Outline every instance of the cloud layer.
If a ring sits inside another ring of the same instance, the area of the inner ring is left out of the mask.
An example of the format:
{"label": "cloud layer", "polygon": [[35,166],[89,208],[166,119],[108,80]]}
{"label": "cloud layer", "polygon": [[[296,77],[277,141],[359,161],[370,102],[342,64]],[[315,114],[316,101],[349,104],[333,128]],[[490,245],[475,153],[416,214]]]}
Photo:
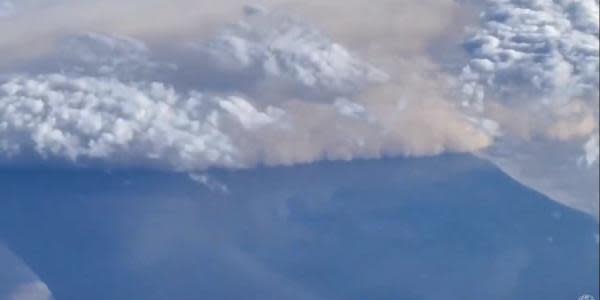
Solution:
{"label": "cloud layer", "polygon": [[[111,165],[155,166],[180,170],[197,170],[212,167],[249,167],[258,164],[270,165],[303,163],[323,159],[346,159],[402,155],[433,155],[448,151],[459,152],[477,150],[490,144],[489,138],[443,99],[443,86],[434,80],[424,87],[425,74],[413,73],[401,83],[391,82],[386,73],[366,63],[312,27],[280,13],[251,9],[244,21],[229,26],[214,38],[178,46],[185,55],[169,60],[153,61],[153,54],[143,42],[129,38],[92,34],[67,37],[58,55],[26,67],[26,72],[38,71],[39,75],[14,75],[0,86],[0,147],[4,157],[37,156],[44,158],[84,162],[102,162]],[[424,98],[417,102],[409,98],[418,94]],[[180,62],[182,57],[191,63]]]}
{"label": "cloud layer", "polygon": [[[597,131],[599,66],[598,19],[598,3],[594,0],[575,1],[490,1],[481,19],[482,25],[464,45],[471,59],[461,75],[466,82],[463,90],[469,98],[463,103],[480,111],[487,110],[494,117],[508,121],[519,118],[518,112],[535,113],[541,115],[528,121],[519,128],[515,125],[512,130],[519,130],[521,135],[542,134],[549,138],[567,140],[589,136],[593,131]],[[486,107],[485,99],[494,100],[499,107]],[[507,109],[514,111],[507,113]]]}
{"label": "cloud layer", "polygon": [[486,155],[518,179],[543,191],[553,197],[597,215],[598,207],[598,99],[599,75],[598,4],[597,0],[555,1],[545,0],[509,1],[491,0],[486,2],[486,7],[481,17],[480,26],[475,28],[465,43],[465,48],[470,60],[461,75],[464,96],[462,106],[469,114],[497,122],[496,141]]}
{"label": "cloud layer", "polygon": [[[0,131],[0,161],[67,161],[78,164],[98,164],[112,167],[135,166],[197,171],[213,167],[241,168],[259,165],[287,165],[321,160],[431,155],[447,152],[477,152],[491,159],[517,178],[562,201],[591,212],[598,204],[598,171],[598,2],[594,0],[561,1],[541,0],[490,0],[470,6],[469,1],[436,0],[406,1],[379,0],[371,4],[361,0],[329,1],[266,0],[249,7],[236,0],[213,2],[184,0],[164,1],[30,1],[0,2]],[[559,179],[568,173],[572,183]]]}

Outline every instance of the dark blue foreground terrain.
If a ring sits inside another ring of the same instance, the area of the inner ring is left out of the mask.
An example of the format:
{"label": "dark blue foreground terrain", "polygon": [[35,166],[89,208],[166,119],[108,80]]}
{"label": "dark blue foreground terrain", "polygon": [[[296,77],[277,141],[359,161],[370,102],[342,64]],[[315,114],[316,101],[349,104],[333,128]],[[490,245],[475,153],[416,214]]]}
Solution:
{"label": "dark blue foreground terrain", "polygon": [[598,298],[598,224],[593,218],[560,205],[516,183],[491,165],[469,156],[446,156],[430,159],[405,159],[321,164],[288,168],[274,168],[235,172],[215,171],[208,177],[144,171],[123,171],[105,172],[85,170],[28,169],[0,168],[0,240],[25,261],[51,289],[56,300],[229,300],[292,300],[297,299],[360,300],[512,300],[546,299],[575,300],[582,294],[590,294]]}

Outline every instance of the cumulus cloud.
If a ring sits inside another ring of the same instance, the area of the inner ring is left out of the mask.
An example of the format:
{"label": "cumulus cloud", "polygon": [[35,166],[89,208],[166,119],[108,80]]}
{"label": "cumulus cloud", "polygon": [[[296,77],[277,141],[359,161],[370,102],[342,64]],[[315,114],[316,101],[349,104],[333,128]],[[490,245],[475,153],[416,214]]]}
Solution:
{"label": "cumulus cloud", "polygon": [[470,60],[460,76],[465,98],[461,99],[464,111],[479,118],[487,119],[497,124],[497,141],[486,155],[518,179],[553,197],[598,216],[598,149],[599,29],[598,0],[559,1],[542,0],[488,0],[479,24],[464,45]]}
{"label": "cumulus cloud", "polygon": [[[490,0],[481,20],[481,26],[464,45],[471,59],[461,75],[464,82],[463,91],[468,97],[463,105],[482,112],[487,111],[493,118],[495,113],[494,108],[486,110],[486,101],[496,101],[491,105],[501,105],[513,111],[519,110],[539,114],[538,118],[530,118],[526,131],[537,131],[547,137],[560,140],[568,140],[590,136],[597,129],[599,68],[598,13],[598,2],[594,0],[564,1],[504,1]],[[509,117],[502,121],[509,121],[514,118]]]}
{"label": "cumulus cloud", "polygon": [[[368,64],[312,27],[279,13],[252,12],[243,22],[231,25],[214,38],[201,42],[185,43],[182,47],[194,58],[200,57],[213,62],[208,75],[223,74],[229,81],[227,85],[219,85],[198,79],[198,83],[181,87],[177,85],[180,74],[189,74],[190,66],[167,61],[155,62],[149,49],[140,41],[129,38],[92,34],[65,38],[64,50],[46,65],[39,63],[5,81],[0,88],[0,147],[4,157],[34,156],[85,163],[99,162],[114,165],[152,166],[182,170],[196,170],[214,167],[242,168],[262,164],[272,165],[304,163],[322,159],[374,158],[389,155],[433,155],[448,151],[472,151],[488,145],[491,140],[444,99],[444,87],[435,79],[425,86],[423,80],[427,75],[414,72],[399,82],[388,80],[386,73]],[[26,75],[36,68],[46,71],[36,75]],[[48,72],[62,65],[61,72]],[[249,78],[239,83],[235,78]],[[407,64],[414,71],[418,67]],[[412,101],[418,95],[421,101]]]}
{"label": "cumulus cloud", "polygon": [[[29,154],[74,161],[99,160],[110,164],[149,165],[179,169],[202,169],[210,167],[248,167],[259,163],[274,164],[289,164],[309,162],[319,159],[350,159],[354,157],[378,157],[384,154],[395,155],[437,154],[446,151],[468,151],[487,144],[486,136],[480,136],[473,145],[454,132],[478,134],[477,130],[461,119],[453,119],[452,110],[420,105],[400,107],[377,107],[363,116],[347,113],[352,109],[361,109],[360,105],[345,100],[332,105],[291,100],[276,106],[261,107],[250,100],[234,95],[210,95],[193,91],[188,94],[181,94],[169,87],[159,83],[124,83],[116,79],[88,77],[69,77],[58,73],[33,77],[16,77],[0,86],[0,148],[5,157]],[[419,133],[406,132],[405,128],[420,127],[424,130]],[[430,116],[434,119],[451,121],[456,124],[423,119]]]}
{"label": "cumulus cloud", "polygon": [[481,19],[482,25],[466,43],[465,47],[471,56],[470,65],[466,68],[464,76],[482,84],[487,93],[498,98],[511,98],[504,101],[521,101],[523,96],[548,97],[555,101],[565,101],[571,98],[584,96],[597,93],[599,64],[598,57],[598,3],[594,0],[564,1],[507,1],[489,0],[487,8]]}
{"label": "cumulus cloud", "polygon": [[198,45],[204,56],[213,61],[217,70],[233,77],[244,74],[251,80],[261,81],[258,85],[261,89],[275,86],[279,89],[289,84],[288,90],[316,90],[313,96],[348,94],[358,91],[370,82],[384,82],[387,78],[386,74],[358,59],[341,45],[333,41],[315,28],[299,22],[285,15],[263,11],[250,15],[246,22],[229,27],[218,36],[205,45]]}
{"label": "cumulus cloud", "polygon": [[[75,32],[87,31],[94,32],[107,32],[144,39],[152,43],[165,45],[177,40],[211,36],[221,25],[237,21],[244,12],[260,11],[262,9],[243,9],[247,2],[236,0],[222,0],[218,2],[185,0],[158,0],[154,1],[134,0],[125,2],[116,0],[93,1],[55,0],[20,0],[19,4],[24,12],[9,20],[0,21],[3,37],[0,41],[0,51],[11,56],[9,60],[4,57],[0,60],[0,65],[12,64],[33,58],[51,50],[57,39]],[[454,18],[461,11],[453,0],[400,1],[379,0],[374,3],[368,3],[358,0],[335,0],[326,2],[315,0],[304,1],[294,0],[262,0],[263,7],[299,15],[318,25],[352,48],[359,47],[373,51],[393,45],[396,49],[411,50],[424,47],[428,39],[448,26],[448,21]],[[402,42],[389,37],[402,35]],[[366,46],[366,42],[372,42],[376,40],[377,44]],[[335,18],[330,13],[335,11]]]}
{"label": "cumulus cloud", "polygon": [[[199,170],[212,167],[250,167],[258,164],[285,165],[328,159],[374,158],[397,155],[433,155],[445,152],[467,152],[487,150],[482,153],[503,166],[525,161],[552,174],[562,174],[566,167],[578,178],[593,178],[598,161],[598,2],[594,0],[561,1],[541,0],[486,0],[478,25],[468,1],[438,0],[413,1],[311,0],[263,0],[260,5],[246,6],[239,0],[212,2],[184,0],[84,1],[21,1],[14,12],[0,19],[0,147],[4,161],[25,157],[120,166],[150,166],[180,170]],[[556,179],[534,187],[545,190],[582,190],[575,182],[566,188]],[[457,55],[460,37],[466,23],[474,21],[464,44],[465,56]],[[438,56],[449,55],[452,66],[465,62],[465,68],[457,72]],[[557,150],[551,155],[539,155],[540,144]],[[552,168],[551,159],[560,158],[560,168]],[[499,157],[498,153],[515,153],[514,157]],[[539,175],[522,175],[523,182]],[[587,203],[598,202],[587,195]]]}

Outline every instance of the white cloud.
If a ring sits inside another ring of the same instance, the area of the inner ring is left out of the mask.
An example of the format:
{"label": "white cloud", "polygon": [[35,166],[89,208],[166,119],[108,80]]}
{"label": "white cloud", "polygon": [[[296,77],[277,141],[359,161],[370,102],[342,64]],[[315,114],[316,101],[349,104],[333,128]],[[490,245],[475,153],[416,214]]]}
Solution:
{"label": "white cloud", "polygon": [[37,282],[33,282],[20,285],[13,293],[13,294],[9,296],[8,300],[52,300],[52,295],[49,289],[44,283],[40,281],[35,281]]}
{"label": "white cloud", "polygon": [[359,60],[346,49],[340,45],[332,41],[314,28],[294,20],[288,16],[264,11],[260,15],[250,15],[244,22],[230,27],[206,45],[204,50],[207,56],[211,57],[221,70],[229,69],[234,72],[250,72],[253,78],[271,82],[279,78],[279,84],[284,84],[283,80],[293,82],[303,89],[310,88],[339,93],[346,93],[356,91],[365,86],[370,82],[384,81],[388,78],[385,73]]}
{"label": "white cloud", "polygon": [[[84,163],[100,163],[115,166],[151,166],[181,170],[199,170],[212,167],[250,167],[258,164],[285,165],[331,159],[373,158],[390,155],[433,155],[448,151],[455,152],[473,151],[489,145],[490,138],[443,99],[444,91],[437,80],[429,80],[428,86],[423,86],[425,75],[416,70],[427,64],[419,61],[408,65],[412,71],[403,82],[386,82],[383,74],[313,28],[279,14],[264,11],[250,16],[243,22],[229,27],[214,39],[200,43],[194,43],[188,65],[174,57],[178,64],[173,65],[166,56],[164,62],[156,62],[150,49],[141,42],[130,38],[91,34],[66,37],[65,50],[47,57],[54,65],[33,64],[44,71],[37,75],[28,75],[36,70],[30,66],[22,75],[11,75],[0,87],[0,151],[5,158],[28,156]],[[227,85],[220,87],[202,82],[202,76],[212,76],[226,71]],[[206,59],[206,54],[217,62],[214,68],[194,70],[196,58]],[[188,76],[192,83],[183,88],[176,85],[181,76]],[[331,94],[343,94],[349,98],[312,98]],[[65,66],[60,73],[51,71],[56,65]],[[239,80],[239,74],[249,75],[248,80]],[[300,90],[286,88],[286,81]]]}
{"label": "white cloud", "polygon": [[[61,37],[80,32],[102,32],[144,39],[156,45],[165,46],[174,41],[204,39],[214,34],[222,25],[238,21],[244,11],[243,6],[248,2],[237,0],[206,1],[186,0],[132,0],[125,2],[118,0],[90,1],[68,0],[20,0],[19,4],[25,12],[13,20],[0,22],[0,34],[4,37],[0,42],[0,50],[4,55],[0,59],[0,65],[13,64],[33,59],[52,49]],[[366,52],[381,54],[381,49],[392,47],[405,53],[409,50],[422,49],[430,37],[447,29],[460,8],[453,0],[398,1],[380,1],[373,3],[357,0],[332,0],[325,2],[318,0],[261,0],[265,7],[299,16],[317,25],[352,49],[360,47]],[[397,43],[399,36],[403,42]]]}
{"label": "white cloud", "polygon": [[214,192],[225,194],[229,193],[229,188],[223,183],[207,174],[200,174],[193,173],[189,174],[189,176],[192,180],[196,182]]}
{"label": "white cloud", "polygon": [[583,147],[584,149],[585,155],[582,156],[583,161],[589,166],[593,166],[594,164],[598,162],[599,158],[600,151],[599,142],[600,140],[597,134],[596,136],[592,136],[584,145]]}
{"label": "white cloud", "polygon": [[247,130],[254,130],[267,125],[275,123],[285,115],[285,111],[272,107],[267,107],[265,112],[258,111],[251,103],[242,98],[233,96],[228,100],[223,100],[218,103],[221,108],[239,121],[243,128]]}
{"label": "white cloud", "polygon": [[[248,167],[259,163],[274,164],[288,164],[308,162],[320,159],[350,159],[356,157],[378,157],[383,154],[429,155],[447,151],[468,151],[486,144],[486,139],[465,121],[452,118],[450,110],[429,109],[420,105],[406,109],[377,107],[365,113],[371,118],[357,118],[348,112],[348,107],[360,107],[346,101],[346,109],[339,110],[340,103],[324,104],[292,100],[276,106],[262,107],[252,100],[233,95],[212,95],[193,92],[186,95],[160,83],[125,83],[116,79],[88,77],[72,77],[56,74],[31,77],[16,77],[0,86],[0,150],[5,158],[34,153],[44,158],[77,161],[97,161],[115,165],[151,165],[161,167],[191,170],[212,167]],[[405,129],[421,125],[428,130],[417,135]],[[462,139],[462,130],[473,131],[475,141]],[[431,120],[419,118],[439,118],[439,127]]]}
{"label": "white cloud", "polygon": [[[150,164],[183,166],[189,163],[194,167],[202,167],[210,164],[233,165],[236,152],[229,137],[220,132],[218,127],[222,113],[214,103],[221,100],[199,94],[185,98],[161,84],[126,84],[117,80],[88,77],[69,77],[57,74],[23,78],[14,78],[1,86],[0,107],[0,147],[6,155],[14,155],[24,152],[34,151],[43,156],[74,160],[87,158],[138,163],[145,161]],[[242,112],[230,112],[230,116],[243,118]]]}
{"label": "white cloud", "polygon": [[350,117],[359,118],[363,118],[367,117],[367,112],[365,107],[357,103],[355,103],[344,98],[338,98],[334,103],[334,107],[343,115]]}
{"label": "white cloud", "polygon": [[[373,158],[397,155],[433,155],[445,152],[478,151],[493,145],[485,154],[514,153],[514,162],[530,162],[530,169],[555,175],[542,185],[531,184],[544,192],[560,186],[561,195],[570,194],[557,178],[566,171],[587,183],[598,160],[593,141],[598,134],[598,2],[594,0],[486,0],[479,26],[474,26],[465,45],[468,63],[460,75],[452,74],[432,54],[445,39],[458,38],[470,16],[464,1],[441,0],[368,2],[361,0],[264,0],[264,6],[244,6],[240,0],[226,0],[217,2],[184,0],[132,1],[82,1],[62,0],[43,6],[27,0],[22,13],[0,20],[0,65],[4,71],[0,75],[0,154],[5,160],[23,156],[122,166],[139,165],[191,170],[213,167],[249,167],[259,164],[293,164],[325,159]],[[538,145],[546,145],[557,151],[537,153]],[[567,190],[590,190],[572,183]],[[519,176],[525,182],[533,182],[529,175]],[[585,206],[596,200],[587,196]],[[458,80],[461,92],[454,91]]]}
{"label": "white cloud", "polygon": [[478,118],[489,119],[497,123],[500,137],[485,155],[519,180],[558,200],[597,216],[598,204],[597,140],[598,134],[599,59],[598,20],[598,0],[559,1],[545,0],[487,0],[480,26],[475,28],[464,46],[470,59],[461,76],[464,94],[468,98],[462,103],[464,111]]}
{"label": "white cloud", "polygon": [[481,19],[481,27],[477,29],[466,43],[465,47],[470,57],[469,65],[464,69],[462,76],[465,86],[463,90],[470,100],[464,104],[476,110],[483,111],[487,101],[496,101],[512,110],[520,110],[541,115],[530,126],[545,128],[557,126],[561,132],[557,134],[556,130],[548,130],[548,137],[562,139],[569,136],[576,138],[589,135],[596,129],[596,125],[583,125],[571,121],[589,118],[584,113],[591,113],[596,122],[597,115],[599,75],[598,4],[596,0],[561,1],[541,0],[512,1],[496,0],[487,0],[488,5]]}

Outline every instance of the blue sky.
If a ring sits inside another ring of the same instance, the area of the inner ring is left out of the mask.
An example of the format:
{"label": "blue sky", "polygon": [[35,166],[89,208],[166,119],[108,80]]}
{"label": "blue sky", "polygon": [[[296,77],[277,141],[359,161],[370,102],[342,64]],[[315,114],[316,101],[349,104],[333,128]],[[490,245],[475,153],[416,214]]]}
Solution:
{"label": "blue sky", "polygon": [[[206,297],[239,299],[241,294],[272,292],[271,297],[298,299],[438,299],[448,292],[457,298],[522,299],[596,292],[599,196],[598,115],[600,77],[598,0],[486,0],[375,1],[373,4],[361,0],[0,0],[0,171],[6,183],[0,187],[2,264],[19,271],[0,272],[0,296],[12,300],[57,298],[127,298],[142,294],[132,281],[146,283],[147,295],[130,298],[185,299],[202,293],[188,290],[196,284],[205,288]],[[414,268],[440,268],[439,273],[411,276]],[[468,286],[469,281],[484,276],[489,282],[480,286]],[[361,254],[381,258],[361,262]],[[456,277],[445,284],[438,282],[443,277]],[[80,255],[63,256],[71,248]],[[89,285],[98,279],[104,282],[93,288]]]}

